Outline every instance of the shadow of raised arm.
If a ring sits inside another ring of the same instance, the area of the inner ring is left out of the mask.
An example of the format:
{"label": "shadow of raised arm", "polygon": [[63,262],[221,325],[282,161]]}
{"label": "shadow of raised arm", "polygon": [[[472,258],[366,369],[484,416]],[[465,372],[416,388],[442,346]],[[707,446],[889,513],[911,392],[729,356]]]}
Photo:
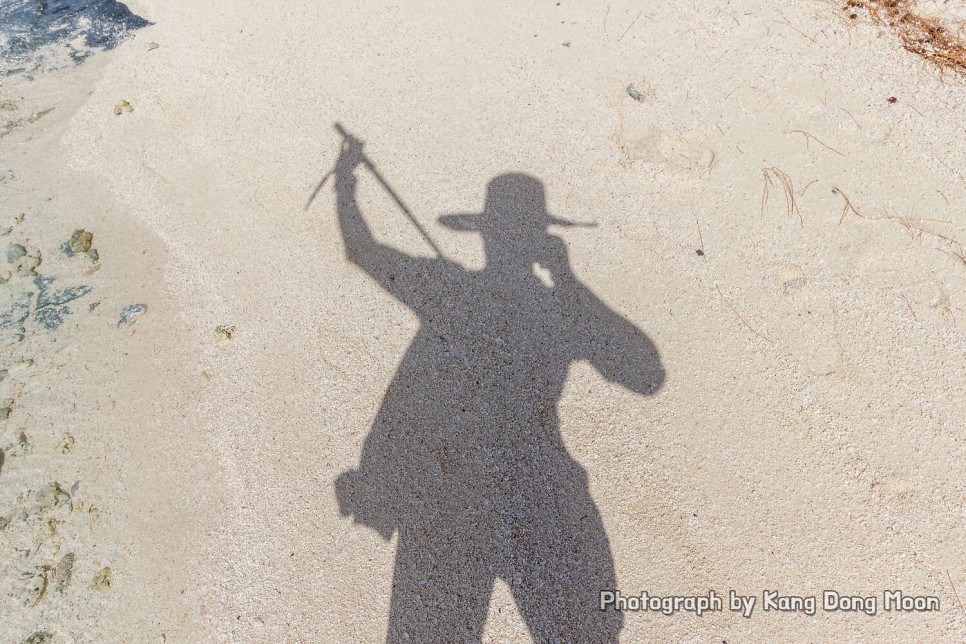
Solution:
{"label": "shadow of raised arm", "polygon": [[409,255],[376,240],[358,207],[357,202],[355,168],[367,162],[362,152],[362,142],[347,135],[334,169],[338,216],[347,259],[365,272],[396,298],[416,310],[425,295],[427,282],[444,280],[451,271],[451,262],[441,258],[434,259]]}

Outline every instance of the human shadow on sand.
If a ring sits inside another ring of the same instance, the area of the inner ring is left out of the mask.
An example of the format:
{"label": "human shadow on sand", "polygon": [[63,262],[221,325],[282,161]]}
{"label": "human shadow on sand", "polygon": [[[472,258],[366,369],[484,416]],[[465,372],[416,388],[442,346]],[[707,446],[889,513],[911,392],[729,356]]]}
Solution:
{"label": "human shadow on sand", "polygon": [[[339,476],[335,487],[341,513],[375,530],[387,541],[398,530],[398,547],[393,578],[387,642],[480,642],[494,581],[501,578],[508,586],[533,638],[539,642],[615,642],[624,621],[620,612],[598,610],[599,591],[616,587],[614,561],[600,515],[589,492],[586,473],[564,448],[556,409],[571,363],[586,359],[607,379],[643,395],[654,394],[665,378],[656,349],[646,335],[608,307],[573,275],[563,241],[547,232],[550,225],[572,225],[547,214],[542,182],[525,174],[502,174],[489,182],[483,213],[444,216],[439,220],[448,227],[482,234],[487,264],[481,271],[469,270],[448,259],[411,256],[376,241],[356,205],[356,168],[367,161],[357,140],[347,137],[335,169],[338,215],[348,259],[419,316],[420,327],[391,381],[363,448],[360,466]],[[534,274],[535,263],[550,277],[545,281]]]}

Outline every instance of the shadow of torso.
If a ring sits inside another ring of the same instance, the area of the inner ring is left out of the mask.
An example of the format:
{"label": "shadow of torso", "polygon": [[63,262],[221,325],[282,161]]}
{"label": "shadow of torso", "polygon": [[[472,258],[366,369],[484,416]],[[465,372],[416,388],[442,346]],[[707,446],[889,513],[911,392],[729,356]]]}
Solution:
{"label": "shadow of torso", "polygon": [[471,522],[491,545],[490,561],[499,561],[503,542],[533,522],[535,513],[546,512],[558,496],[571,497],[557,485],[565,479],[586,488],[582,472],[562,445],[556,408],[570,364],[582,344],[572,318],[561,314],[561,298],[534,276],[512,289],[484,271],[477,273],[458,270],[446,272],[457,278],[417,304],[422,324],[393,378],[367,444],[367,451],[382,437],[393,465],[396,524],[401,527],[425,521],[427,512],[444,512]]}

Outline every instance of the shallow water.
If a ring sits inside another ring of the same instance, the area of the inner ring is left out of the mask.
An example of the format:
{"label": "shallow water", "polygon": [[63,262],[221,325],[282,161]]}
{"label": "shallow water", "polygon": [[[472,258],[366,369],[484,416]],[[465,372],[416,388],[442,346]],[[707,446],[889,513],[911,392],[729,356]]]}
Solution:
{"label": "shallow water", "polygon": [[49,70],[80,63],[96,50],[109,50],[130,36],[131,31],[150,25],[148,21],[132,13],[125,4],[111,0],[57,0],[50,2],[39,0],[0,0],[0,69],[5,75]]}

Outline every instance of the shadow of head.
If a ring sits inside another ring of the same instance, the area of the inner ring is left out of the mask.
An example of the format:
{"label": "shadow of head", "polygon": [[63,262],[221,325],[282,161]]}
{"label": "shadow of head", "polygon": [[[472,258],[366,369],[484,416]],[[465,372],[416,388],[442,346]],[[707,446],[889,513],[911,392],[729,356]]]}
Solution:
{"label": "shadow of head", "polygon": [[489,256],[500,258],[508,253],[522,257],[533,254],[533,250],[542,246],[540,242],[551,237],[548,232],[549,226],[572,227],[588,227],[596,225],[577,223],[552,216],[547,212],[545,190],[542,182],[531,175],[514,172],[499,175],[490,181],[487,188],[483,213],[462,213],[445,215],[439,218],[440,223],[451,230],[481,233]]}

